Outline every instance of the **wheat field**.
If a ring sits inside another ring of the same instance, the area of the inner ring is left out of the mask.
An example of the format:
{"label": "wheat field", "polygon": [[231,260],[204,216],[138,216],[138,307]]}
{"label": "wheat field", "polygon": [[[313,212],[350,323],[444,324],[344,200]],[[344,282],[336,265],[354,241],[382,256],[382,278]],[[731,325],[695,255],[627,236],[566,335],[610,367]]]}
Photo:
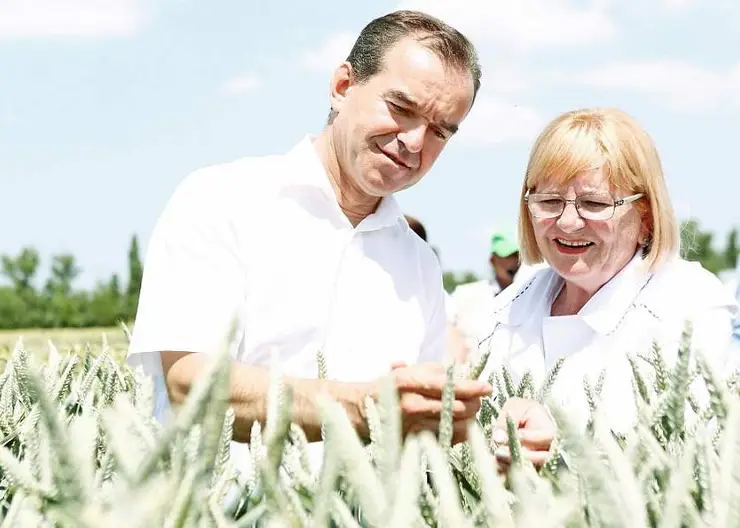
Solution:
{"label": "wheat field", "polygon": [[[0,528],[176,527],[189,528],[375,527],[640,528],[740,527],[740,372],[728,377],[715,372],[702,353],[691,348],[691,326],[687,325],[675,361],[668,362],[659,346],[630,357],[634,378],[633,389],[638,420],[633,430],[618,435],[609,430],[608,415],[600,411],[602,379],[594,386],[584,383],[591,414],[587,428],[575,427],[548,395],[565,359],[558,360],[540,386],[527,374],[516,384],[505,368],[495,370],[488,381],[497,389],[485,400],[465,442],[452,444],[454,380],[481,377],[487,358],[485,353],[473,363],[448,366],[439,431],[402,436],[398,396],[391,378],[386,379],[378,397],[364,401],[370,438],[358,438],[342,405],[321,394],[317,399],[326,451],[318,471],[310,464],[307,438],[291,420],[293,388],[281,375],[278,353],[272,357],[265,420],[253,422],[246,454],[252,461],[250,473],[241,473],[230,453],[236,415],[229,398],[230,358],[226,344],[202,373],[173,419],[162,425],[152,418],[152,381],[115,358],[105,343],[74,344],[90,354],[77,355],[54,346],[44,352],[16,345],[0,378]],[[528,462],[514,422],[503,415],[505,403],[512,397],[535,399],[549,405],[559,429],[547,463],[539,469]],[[498,474],[493,454],[500,447],[491,434],[500,417],[505,419],[511,463],[506,474]],[[317,360],[321,379],[332,370],[319,350]],[[697,384],[709,392],[706,401],[694,399]],[[46,333],[29,337],[46,339],[56,334]],[[43,364],[32,359],[46,354]]]}
{"label": "wheat field", "polygon": [[103,333],[107,336],[108,341],[112,346],[119,345],[123,346],[126,342],[123,329],[119,327],[108,327],[104,328],[93,328],[35,329],[0,330],[0,348],[13,347],[18,339],[22,337],[24,343],[30,348],[45,347],[50,339],[58,347],[71,347],[80,343],[97,342],[101,340]]}
{"label": "wheat field", "polygon": [[65,353],[69,351],[78,352],[84,346],[100,344],[105,336],[110,348],[111,355],[120,360],[124,359],[127,348],[127,341],[124,329],[120,327],[108,327],[104,328],[66,329],[36,329],[0,330],[0,369],[2,369],[9,358],[14,348],[21,339],[25,349],[44,360],[49,349],[50,341],[60,353]]}

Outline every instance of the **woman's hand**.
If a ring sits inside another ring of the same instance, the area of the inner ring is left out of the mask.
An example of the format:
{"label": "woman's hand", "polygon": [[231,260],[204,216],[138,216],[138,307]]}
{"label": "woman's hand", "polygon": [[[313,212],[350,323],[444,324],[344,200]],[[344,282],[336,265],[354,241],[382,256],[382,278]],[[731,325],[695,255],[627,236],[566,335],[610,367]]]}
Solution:
{"label": "woman's hand", "polygon": [[517,427],[517,433],[522,449],[522,457],[532,462],[538,470],[550,457],[550,449],[557,430],[555,422],[545,407],[536,401],[513,397],[506,401],[500,413],[491,437],[494,442],[499,445],[494,454],[499,465],[499,472],[507,471],[511,463],[511,455],[508,445],[508,437],[506,419],[507,415],[511,417]]}

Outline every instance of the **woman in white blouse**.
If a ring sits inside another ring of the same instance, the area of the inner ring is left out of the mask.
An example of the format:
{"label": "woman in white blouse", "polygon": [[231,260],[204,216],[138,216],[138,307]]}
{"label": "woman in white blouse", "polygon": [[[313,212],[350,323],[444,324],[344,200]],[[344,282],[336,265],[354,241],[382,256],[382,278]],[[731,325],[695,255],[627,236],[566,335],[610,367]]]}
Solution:
{"label": "woman in white blouse", "polygon": [[481,343],[480,351],[492,351],[483,378],[504,364],[517,381],[529,370],[538,384],[560,356],[566,357],[551,394],[576,425],[586,425],[589,414],[583,383],[584,376],[594,387],[603,370],[606,375],[602,393],[602,408],[613,431],[627,431],[635,419],[631,371],[626,354],[648,353],[655,339],[670,365],[676,355],[685,320],[693,321],[693,346],[702,350],[720,375],[730,367],[729,346],[737,304],[716,277],[696,263],[681,260],[679,228],[656,149],[650,137],[629,115],[615,109],[587,109],[565,113],[550,123],[540,135],[532,150],[523,185],[520,208],[519,233],[523,263],[536,264],[545,261],[549,266],[518,286],[507,289],[496,297],[491,336]]}

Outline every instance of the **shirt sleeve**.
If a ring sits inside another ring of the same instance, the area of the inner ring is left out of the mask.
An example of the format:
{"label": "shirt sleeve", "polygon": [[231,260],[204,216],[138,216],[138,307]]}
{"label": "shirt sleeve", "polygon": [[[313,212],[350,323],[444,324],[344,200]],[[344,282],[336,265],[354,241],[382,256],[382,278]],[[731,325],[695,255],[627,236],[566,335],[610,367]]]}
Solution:
{"label": "shirt sleeve", "polygon": [[195,172],[182,182],[168,202],[154,229],[146,254],[139,302],[128,356],[154,353],[158,356],[160,351],[176,351],[213,353],[223,346],[233,323],[237,322],[245,294],[246,278],[233,223],[230,219],[218,175]]}
{"label": "shirt sleeve", "polygon": [[738,310],[738,305],[732,295],[716,276],[695,264],[696,282],[696,292],[690,300],[695,309],[691,317],[692,329],[691,349],[700,351],[713,368],[718,376],[727,376],[735,369],[740,367],[740,360],[737,356],[740,351],[732,342],[733,326]]}
{"label": "shirt sleeve", "polygon": [[423,342],[419,357],[419,363],[436,362],[444,362],[447,355],[447,347],[448,339],[447,326],[448,322],[447,318],[446,305],[447,296],[443,286],[442,275],[441,269],[437,266],[432,267],[426,274],[427,279],[430,284],[430,315],[425,338]]}
{"label": "shirt sleeve", "polygon": [[735,369],[740,368],[740,349],[733,342],[733,323],[736,316],[736,307],[729,304],[713,306],[692,318],[692,331],[691,348],[700,352],[712,367],[716,375],[723,377],[731,374]]}

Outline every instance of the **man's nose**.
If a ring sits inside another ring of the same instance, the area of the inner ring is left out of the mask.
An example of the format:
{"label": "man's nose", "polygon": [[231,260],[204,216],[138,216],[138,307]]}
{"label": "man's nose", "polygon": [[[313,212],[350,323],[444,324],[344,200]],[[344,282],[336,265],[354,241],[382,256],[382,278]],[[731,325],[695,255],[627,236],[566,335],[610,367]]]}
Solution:
{"label": "man's nose", "polygon": [[398,134],[398,138],[408,152],[415,154],[420,152],[423,146],[427,127],[426,123],[420,122]]}

